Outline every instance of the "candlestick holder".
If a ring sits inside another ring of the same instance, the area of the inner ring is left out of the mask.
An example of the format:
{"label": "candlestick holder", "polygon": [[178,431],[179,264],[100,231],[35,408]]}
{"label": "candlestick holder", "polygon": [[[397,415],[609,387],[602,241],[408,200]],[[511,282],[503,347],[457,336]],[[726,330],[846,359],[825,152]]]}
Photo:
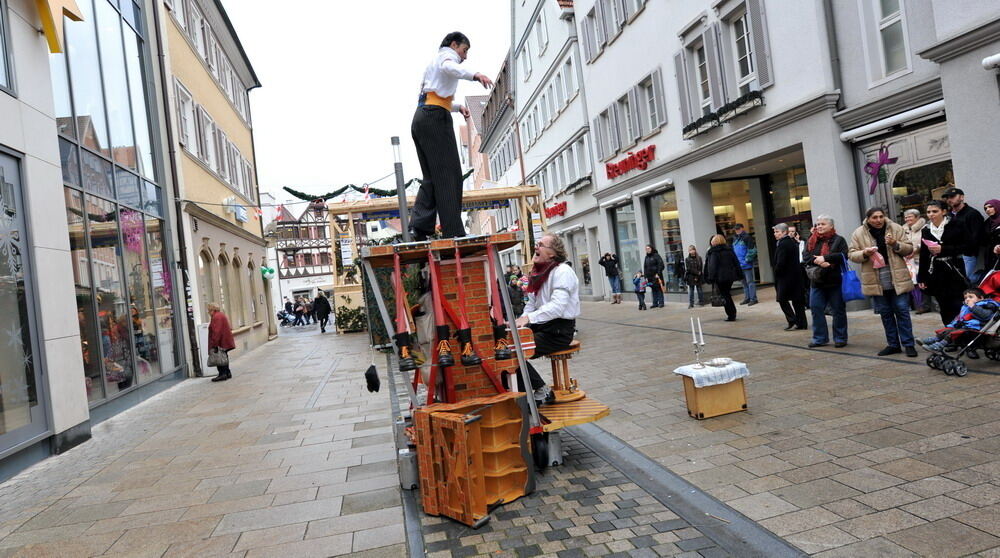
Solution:
{"label": "candlestick holder", "polygon": [[703,342],[699,343],[695,342],[693,344],[696,361],[696,364],[692,367],[701,369],[705,367],[701,359],[701,355],[704,351],[705,344]]}

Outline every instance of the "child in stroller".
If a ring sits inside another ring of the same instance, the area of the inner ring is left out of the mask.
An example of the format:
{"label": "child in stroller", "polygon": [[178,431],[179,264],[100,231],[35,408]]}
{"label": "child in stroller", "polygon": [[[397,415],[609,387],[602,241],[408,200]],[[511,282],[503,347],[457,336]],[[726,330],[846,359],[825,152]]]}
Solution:
{"label": "child in stroller", "polygon": [[[981,288],[971,288],[964,291],[963,296],[965,304],[955,319],[944,328],[936,330],[934,336],[917,340],[924,348],[935,353],[928,358],[927,365],[944,370],[946,374],[964,376],[967,372],[967,367],[957,359],[966,354],[971,359],[979,359],[977,348],[984,348],[989,351],[993,349],[986,341],[994,341],[996,334],[995,327],[1000,317],[1000,304],[988,297]],[[947,356],[944,352],[952,352],[962,347],[954,358]]]}
{"label": "child in stroller", "polygon": [[283,327],[291,325],[293,321],[293,316],[284,310],[280,310],[275,314],[280,321],[279,325]]}

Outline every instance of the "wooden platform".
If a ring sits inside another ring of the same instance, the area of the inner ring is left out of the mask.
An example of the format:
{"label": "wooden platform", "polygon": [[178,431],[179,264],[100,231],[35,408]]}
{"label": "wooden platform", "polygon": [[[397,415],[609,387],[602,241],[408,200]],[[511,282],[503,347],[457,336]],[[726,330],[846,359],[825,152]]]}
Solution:
{"label": "wooden platform", "polygon": [[523,233],[519,231],[489,235],[482,235],[443,239],[387,245],[367,246],[361,247],[360,253],[361,257],[369,261],[373,267],[392,267],[395,253],[400,255],[401,263],[427,263],[427,252],[439,252],[442,260],[453,260],[455,248],[459,248],[462,258],[486,255],[488,243],[496,246],[498,252],[521,243],[523,239]]}
{"label": "wooden platform", "polygon": [[543,425],[543,430],[547,432],[558,430],[564,427],[596,421],[609,415],[611,409],[602,403],[588,397],[574,401],[545,405],[539,408],[539,413],[550,422]]}

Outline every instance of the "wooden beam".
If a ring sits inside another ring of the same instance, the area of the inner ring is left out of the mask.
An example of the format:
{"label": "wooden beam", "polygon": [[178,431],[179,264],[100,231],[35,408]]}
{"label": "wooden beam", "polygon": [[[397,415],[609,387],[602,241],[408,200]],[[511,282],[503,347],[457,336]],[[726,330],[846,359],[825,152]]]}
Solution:
{"label": "wooden beam", "polygon": [[[470,202],[483,202],[509,200],[524,200],[530,197],[538,198],[540,194],[540,187],[532,185],[525,186],[487,188],[478,190],[463,191],[463,203]],[[333,202],[326,204],[331,216],[367,212],[381,212],[398,210],[399,204],[397,197],[388,197],[348,202]],[[412,207],[415,202],[415,196],[408,196],[407,203],[408,207]]]}

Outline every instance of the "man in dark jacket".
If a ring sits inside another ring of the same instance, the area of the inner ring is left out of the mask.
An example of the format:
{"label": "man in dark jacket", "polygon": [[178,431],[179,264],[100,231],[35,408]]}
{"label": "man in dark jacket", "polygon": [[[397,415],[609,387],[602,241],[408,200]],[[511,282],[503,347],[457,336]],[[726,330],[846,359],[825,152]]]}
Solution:
{"label": "man in dark jacket", "polygon": [[829,345],[829,332],[825,314],[827,307],[831,309],[834,346],[840,348],[847,345],[848,333],[846,307],[842,291],[842,273],[846,260],[848,245],[844,238],[836,234],[833,217],[821,215],[815,219],[814,228],[803,254],[803,262],[806,266],[811,284],[810,297],[810,305],[813,321],[813,340],[807,345],[811,348]]}
{"label": "man in dark jacket", "polygon": [[751,306],[757,304],[754,268],[757,258],[757,250],[754,238],[747,232],[742,224],[737,223],[734,227],[735,233],[731,246],[739,261],[743,276],[741,281],[745,298],[739,304]]}
{"label": "man in dark jacket", "polygon": [[643,266],[643,273],[652,289],[652,300],[653,298],[652,308],[664,308],[664,296],[660,281],[661,275],[665,267],[664,261],[655,248],[651,245],[646,245],[646,254]]}
{"label": "man in dark jacket", "polygon": [[617,256],[608,252],[597,262],[603,267],[612,290],[612,304],[620,304],[622,300],[622,280],[619,260]]}
{"label": "man in dark jacket", "polygon": [[329,301],[326,297],[323,291],[318,291],[317,295],[313,302],[312,307],[316,318],[320,325],[321,333],[326,333],[326,328],[332,309]]}
{"label": "man in dark jacket", "polygon": [[942,198],[948,204],[952,222],[959,225],[965,236],[965,241],[962,251],[964,265],[966,276],[972,284],[977,284],[981,278],[978,272],[978,254],[980,250],[980,237],[984,228],[985,219],[979,211],[966,204],[964,200],[964,191],[958,188],[951,187],[942,194]]}
{"label": "man in dark jacket", "polygon": [[804,288],[803,275],[799,261],[801,256],[798,249],[798,242],[789,236],[789,226],[783,222],[772,227],[776,241],[773,267],[776,289],[776,299],[784,314],[788,325],[785,330],[799,329],[803,330],[808,328],[803,294]]}

